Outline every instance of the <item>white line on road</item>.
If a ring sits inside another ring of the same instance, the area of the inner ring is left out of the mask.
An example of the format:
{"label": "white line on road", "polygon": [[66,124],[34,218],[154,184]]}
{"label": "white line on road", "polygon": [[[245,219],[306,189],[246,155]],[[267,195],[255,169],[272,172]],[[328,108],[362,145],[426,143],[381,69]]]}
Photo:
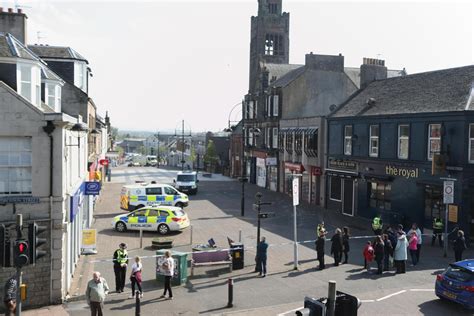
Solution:
{"label": "white line on road", "polygon": [[375,302],[375,300],[360,300],[361,303],[364,303]]}
{"label": "white line on road", "polygon": [[289,314],[289,313],[296,312],[296,311],[304,308],[303,306],[298,308],[297,308],[287,311],[283,313],[277,314],[277,316],[285,316]]}
{"label": "white line on road", "polygon": [[414,291],[425,292],[433,292],[436,290],[432,289],[410,289],[410,291]]}
{"label": "white line on road", "polygon": [[405,290],[401,290],[401,291],[394,293],[378,299],[375,300],[378,302],[394,296],[401,294],[407,291]]}

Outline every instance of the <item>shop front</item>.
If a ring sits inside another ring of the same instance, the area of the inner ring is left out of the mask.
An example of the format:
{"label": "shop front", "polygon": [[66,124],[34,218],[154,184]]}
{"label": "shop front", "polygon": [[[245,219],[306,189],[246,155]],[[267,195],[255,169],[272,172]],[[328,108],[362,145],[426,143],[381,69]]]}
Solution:
{"label": "shop front", "polygon": [[[287,195],[292,196],[292,185],[293,175],[296,174],[302,174],[305,170],[303,165],[301,164],[289,162],[285,162],[284,165],[284,191]],[[302,177],[299,177],[299,182],[300,180],[299,186],[302,187]],[[302,191],[304,190],[300,190],[300,198],[301,200]]]}
{"label": "shop front", "polygon": [[256,158],[256,182],[257,186],[265,188],[266,186],[266,169],[265,158]]}
{"label": "shop front", "polygon": [[316,166],[310,166],[310,185],[311,183],[310,190],[310,195],[309,200],[310,204],[317,205],[319,205],[321,191],[319,186],[317,185],[320,183],[321,173],[321,168]]}
{"label": "shop front", "polygon": [[277,158],[275,157],[267,157],[265,163],[266,161],[267,171],[267,188],[271,190],[272,191],[277,191],[278,185],[278,167]]}
{"label": "shop front", "polygon": [[359,176],[358,169],[358,162],[350,160],[329,158],[325,174],[326,174],[326,190],[327,194],[326,203],[328,209],[334,209],[340,211],[343,215],[354,216],[355,214],[357,199],[356,191],[357,189],[357,181]]}

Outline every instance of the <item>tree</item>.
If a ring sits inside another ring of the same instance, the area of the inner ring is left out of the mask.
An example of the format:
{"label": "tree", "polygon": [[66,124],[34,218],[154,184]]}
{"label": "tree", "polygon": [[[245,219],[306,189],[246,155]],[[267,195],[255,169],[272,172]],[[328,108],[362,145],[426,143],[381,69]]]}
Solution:
{"label": "tree", "polygon": [[204,163],[209,166],[210,171],[212,171],[214,166],[217,161],[218,158],[216,154],[216,151],[214,143],[212,140],[209,140],[207,147],[206,152],[204,156]]}

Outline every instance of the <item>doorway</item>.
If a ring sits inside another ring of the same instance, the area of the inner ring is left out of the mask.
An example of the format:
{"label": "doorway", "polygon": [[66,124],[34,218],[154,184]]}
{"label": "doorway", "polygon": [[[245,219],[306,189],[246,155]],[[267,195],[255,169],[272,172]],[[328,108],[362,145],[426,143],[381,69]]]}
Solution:
{"label": "doorway", "polygon": [[343,184],[343,193],[342,206],[342,210],[343,214],[351,216],[355,215],[354,214],[354,181],[351,179],[344,179],[342,180]]}

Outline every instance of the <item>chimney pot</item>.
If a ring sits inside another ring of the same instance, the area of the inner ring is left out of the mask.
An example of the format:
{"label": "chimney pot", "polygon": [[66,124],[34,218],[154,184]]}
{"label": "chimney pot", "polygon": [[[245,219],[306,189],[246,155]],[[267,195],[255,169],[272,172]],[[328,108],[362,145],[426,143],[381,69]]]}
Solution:
{"label": "chimney pot", "polygon": [[13,8],[8,8],[8,13],[13,13]]}
{"label": "chimney pot", "polygon": [[17,12],[20,14],[22,14],[22,9],[20,8],[18,8]]}

